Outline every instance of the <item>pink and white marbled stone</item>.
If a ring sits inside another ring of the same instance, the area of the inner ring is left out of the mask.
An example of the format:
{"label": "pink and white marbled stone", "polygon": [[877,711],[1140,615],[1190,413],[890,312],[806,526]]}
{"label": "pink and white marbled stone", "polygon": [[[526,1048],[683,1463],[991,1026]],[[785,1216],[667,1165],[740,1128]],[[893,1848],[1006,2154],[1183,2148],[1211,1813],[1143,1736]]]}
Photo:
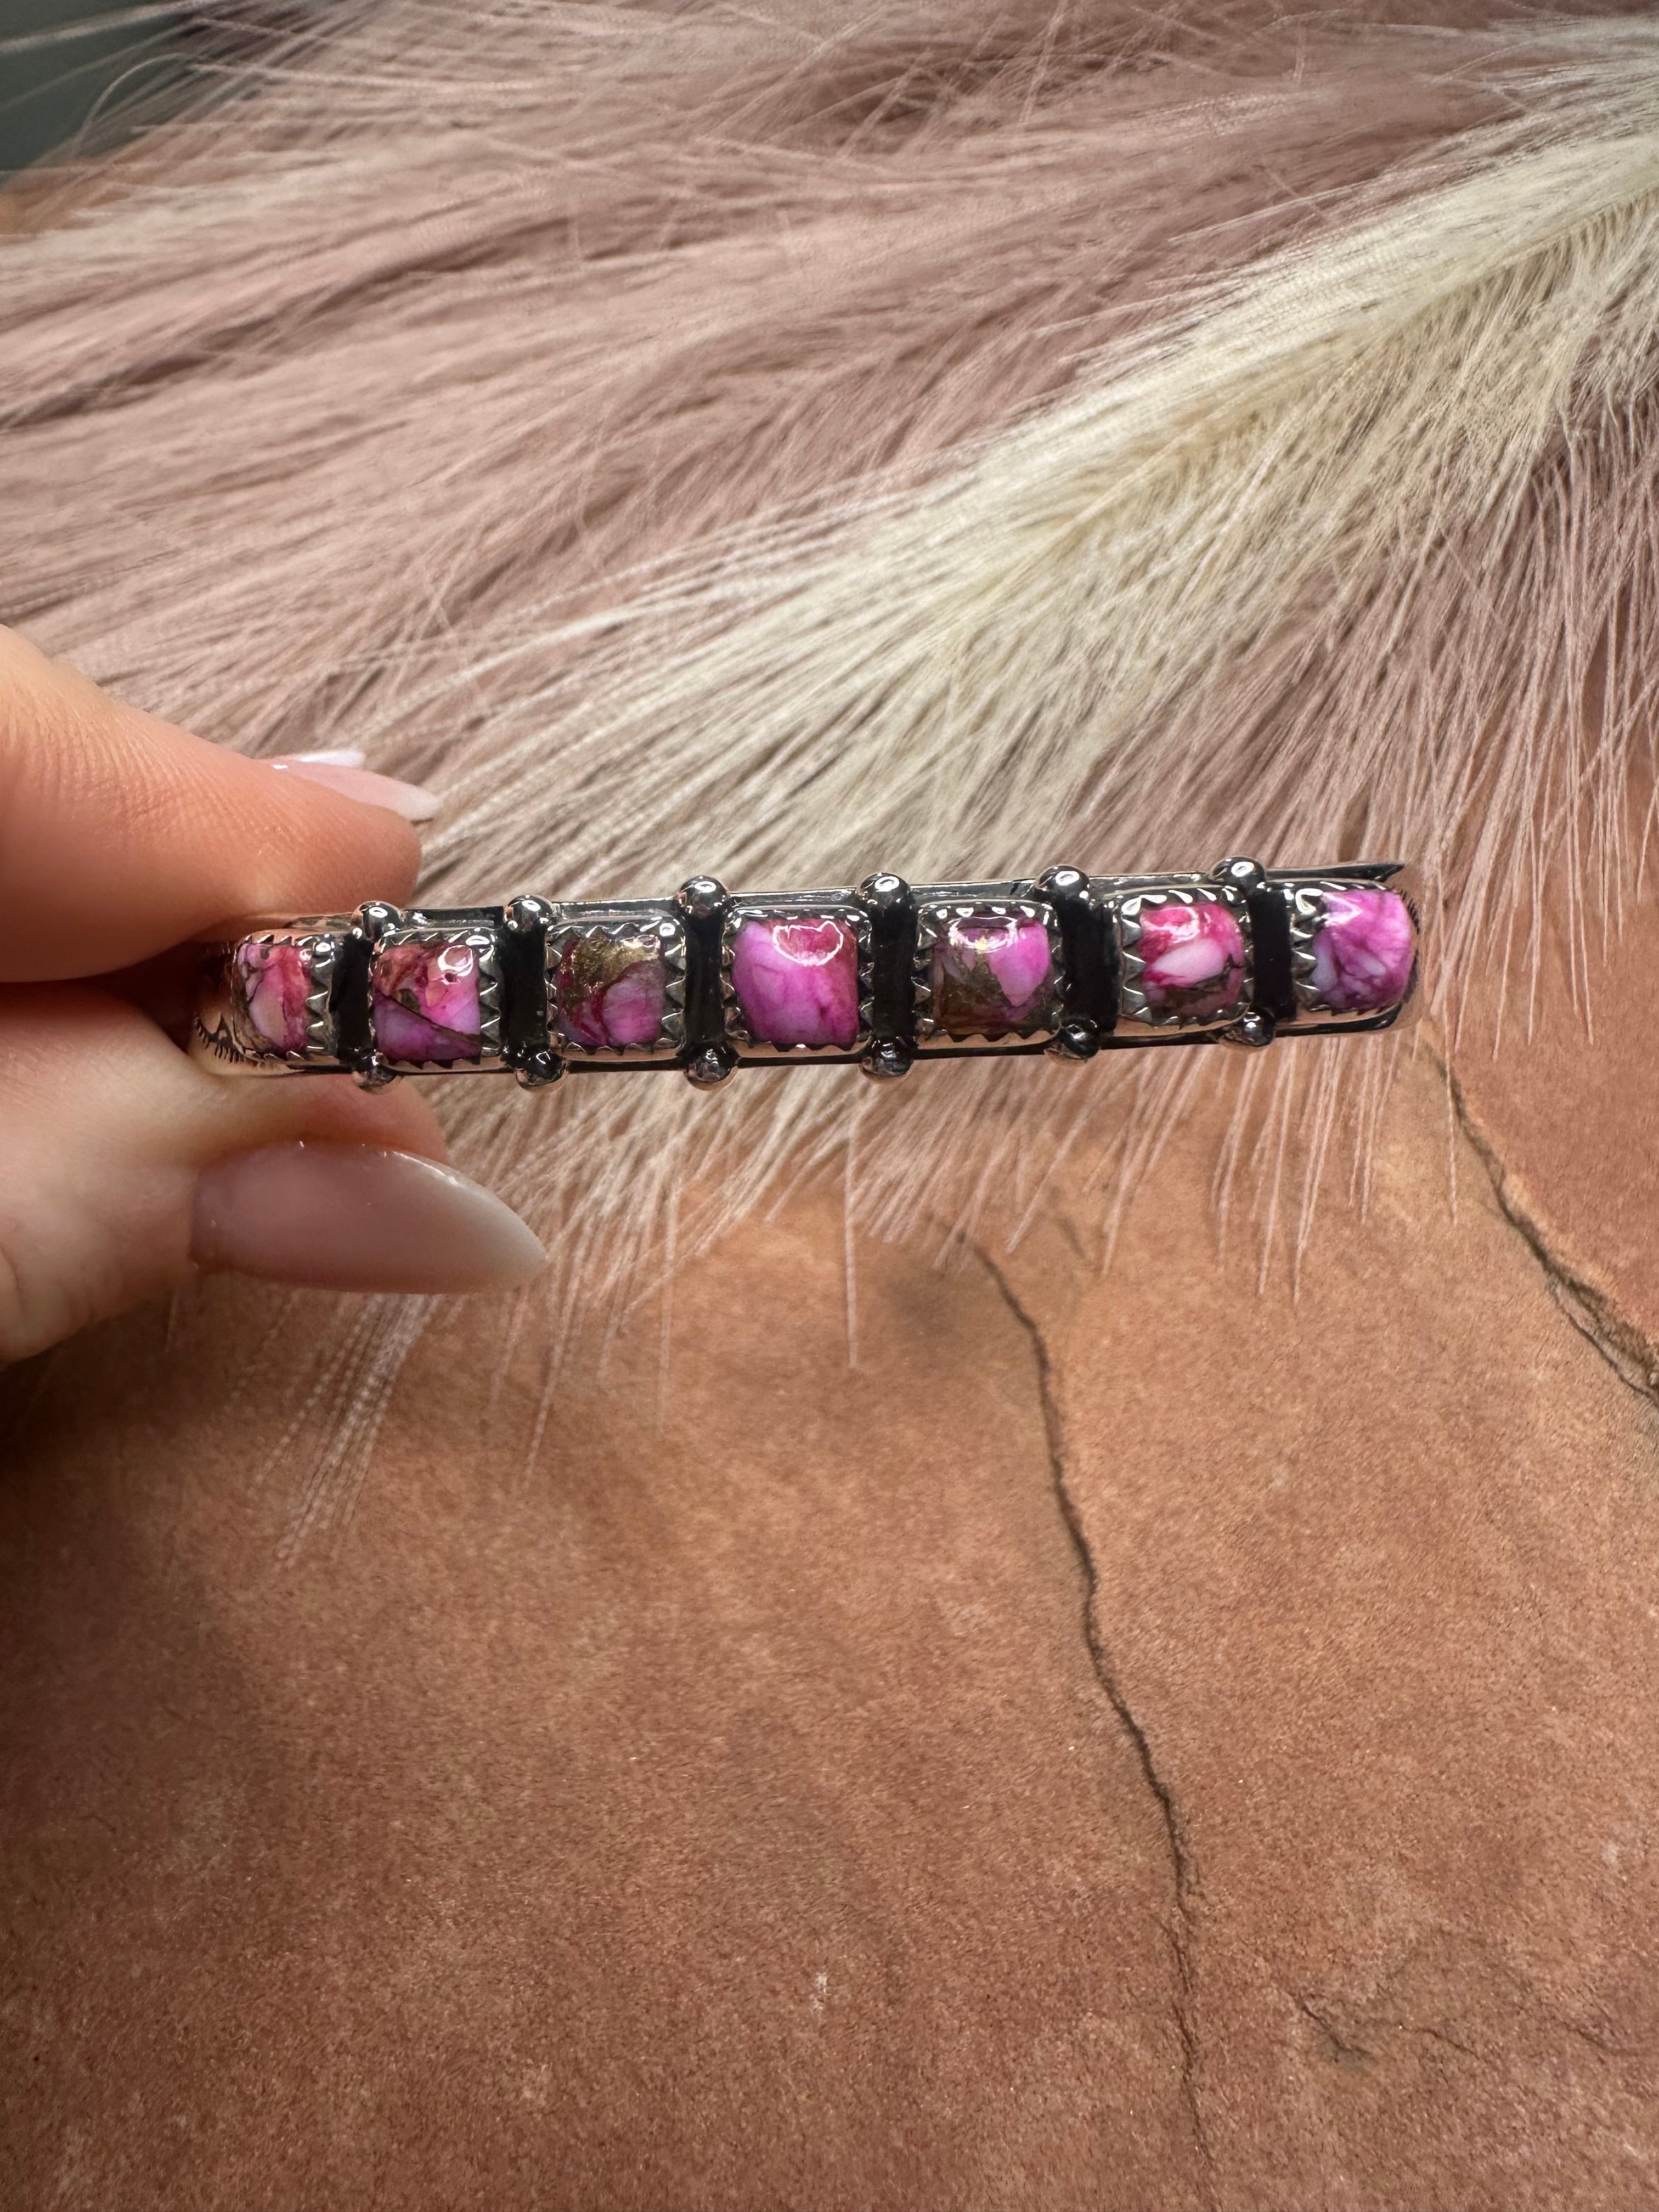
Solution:
{"label": "pink and white marbled stone", "polygon": [[1398,893],[1376,886],[1355,885],[1328,890],[1321,895],[1325,914],[1312,939],[1313,969],[1310,979],[1322,1004],[1332,1011],[1360,1014],[1382,1012],[1403,1000],[1410,986],[1416,955],[1416,933],[1407,903]]}
{"label": "pink and white marbled stone", "polygon": [[1139,984],[1150,1007],[1158,1012],[1199,1019],[1219,1014],[1237,1003],[1243,985],[1245,955],[1242,928],[1233,911],[1213,900],[1200,900],[1191,905],[1178,901],[1142,907],[1139,913],[1140,935],[1133,950],[1146,963]]}
{"label": "pink and white marbled stone", "polygon": [[373,1025],[379,1049],[393,1060],[447,1064],[478,1060],[482,1056],[482,1024],[477,950],[466,943],[427,945],[394,941],[376,948],[371,967]]}
{"label": "pink and white marbled stone", "polygon": [[933,1018],[940,1029],[951,1036],[1000,1035],[1035,1026],[1054,1001],[1057,987],[1047,923],[1041,919],[988,913],[954,917],[939,932],[933,945],[931,978]]}
{"label": "pink and white marbled stone", "polygon": [[235,983],[247,1021],[258,1042],[285,1054],[304,1051],[308,1041],[308,998],[312,986],[309,960],[302,946],[280,939],[267,944],[255,939],[243,942],[234,952]]}
{"label": "pink and white marbled stone", "polygon": [[858,941],[853,927],[840,920],[750,916],[741,921],[733,944],[732,984],[744,1024],[753,1039],[775,1045],[851,1048],[860,1034]]}

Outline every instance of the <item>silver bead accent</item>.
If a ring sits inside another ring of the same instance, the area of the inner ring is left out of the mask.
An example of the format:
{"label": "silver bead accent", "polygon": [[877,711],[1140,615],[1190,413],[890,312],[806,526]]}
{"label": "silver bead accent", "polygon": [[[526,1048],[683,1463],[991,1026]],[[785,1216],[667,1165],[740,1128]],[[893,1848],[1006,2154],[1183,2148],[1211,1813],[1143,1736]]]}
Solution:
{"label": "silver bead accent", "polygon": [[714,1088],[726,1081],[737,1066],[737,1056],[729,1046],[714,1044],[702,1048],[688,1061],[685,1071],[688,1080],[699,1088]]}
{"label": "silver bead accent", "polygon": [[1102,1049],[1098,1027],[1093,1021],[1079,1017],[1063,1021],[1047,1049],[1050,1054],[1076,1063],[1086,1062]]}
{"label": "silver bead accent", "polygon": [[1258,860],[1244,857],[1230,857],[1222,860],[1212,872],[1214,878],[1229,884],[1245,895],[1264,885],[1267,880],[1266,870]]}
{"label": "silver bead accent", "polygon": [[404,918],[402,910],[394,905],[380,901],[369,901],[362,903],[357,911],[357,927],[360,933],[374,944],[387,933],[401,925]]}
{"label": "silver bead accent", "polygon": [[1221,1033],[1222,1040],[1228,1043],[1249,1048],[1264,1048],[1274,1041],[1276,1028],[1273,1017],[1262,1009],[1252,1007],[1246,1010],[1235,1022]]}
{"label": "silver bead accent", "polygon": [[1087,896],[1090,882],[1086,872],[1067,866],[1058,866],[1047,870],[1036,880],[1038,891],[1065,898],[1077,895]]}
{"label": "silver bead accent", "polygon": [[729,896],[724,885],[713,877],[697,877],[688,880],[676,895],[676,902],[691,920],[708,921],[722,915],[729,902]]}
{"label": "silver bead accent", "polygon": [[513,899],[505,908],[505,926],[514,934],[526,934],[538,928],[551,926],[556,919],[556,909],[550,902],[532,896],[521,896]]}
{"label": "silver bead accent", "polygon": [[516,1066],[514,1072],[519,1086],[530,1091],[545,1089],[560,1081],[566,1073],[565,1063],[558,1054],[550,1050],[540,1050]]}
{"label": "silver bead accent", "polygon": [[859,1063],[865,1076],[876,1080],[898,1079],[908,1074],[914,1064],[914,1054],[896,1039],[884,1038],[875,1042],[866,1051]]}
{"label": "silver bead accent", "polygon": [[859,885],[859,894],[873,916],[890,912],[906,903],[910,898],[910,889],[904,878],[890,872],[879,872],[866,878]]}

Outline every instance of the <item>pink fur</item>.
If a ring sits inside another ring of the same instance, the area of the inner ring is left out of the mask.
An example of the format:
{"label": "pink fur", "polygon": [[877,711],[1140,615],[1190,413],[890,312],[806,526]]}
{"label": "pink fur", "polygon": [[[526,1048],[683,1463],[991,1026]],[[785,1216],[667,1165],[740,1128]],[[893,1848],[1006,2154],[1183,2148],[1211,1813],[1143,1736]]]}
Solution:
{"label": "pink fur", "polygon": [[[845,593],[830,636],[796,591],[1000,453],[1072,395],[1131,377],[1147,348],[1199,342],[1279,253],[1309,252],[1508,158],[1493,133],[1551,114],[1552,31],[1528,11],[1482,5],[1338,8],[1310,18],[1245,0],[1155,13],[1127,4],[847,8],[440,7],[356,4],[336,30],[239,63],[246,97],[160,130],[106,169],[68,174],[3,247],[0,608],[106,683],[210,734],[253,750],[362,741],[379,767],[447,786],[453,803],[432,848],[432,891],[664,890],[701,865],[804,880],[831,869],[1200,862],[1253,842],[1271,859],[1433,845],[1437,943],[1464,961],[1531,925],[1521,890],[1538,854],[1565,852],[1584,915],[1608,911],[1628,871],[1620,781],[1641,755],[1653,658],[1651,401],[1563,422],[1549,458],[1501,514],[1462,505],[1364,574],[1310,582],[1099,754],[1079,735],[1113,684],[1109,624],[1058,569],[1018,705],[957,775],[897,738],[891,689],[858,689],[866,612]],[[860,1220],[875,1231],[1025,1216],[1078,1140],[1115,1132],[1109,1206],[1121,1204],[1208,1068],[1183,1064],[1082,1089],[1061,1073],[933,1071],[933,1097],[880,1103],[820,1075],[805,1107],[757,1079],[739,1104],[549,1101],[476,1087],[455,1104],[465,1156],[562,1230],[560,1297],[702,1238],[796,1176],[841,1163],[857,1128]],[[1386,1087],[1375,1055],[1346,1079],[1332,1058],[1233,1077],[1252,1097],[1217,1182],[1224,1213],[1243,1175],[1265,1226],[1279,1218],[1292,1152],[1315,1191],[1344,1119],[1363,1139]],[[965,724],[995,687],[1000,591],[953,668]],[[758,662],[703,699],[695,672],[724,635],[755,638]],[[1174,540],[1165,620],[1182,635],[1184,582]],[[673,714],[656,718],[647,693],[685,669]],[[897,611],[924,629],[937,576]]]}

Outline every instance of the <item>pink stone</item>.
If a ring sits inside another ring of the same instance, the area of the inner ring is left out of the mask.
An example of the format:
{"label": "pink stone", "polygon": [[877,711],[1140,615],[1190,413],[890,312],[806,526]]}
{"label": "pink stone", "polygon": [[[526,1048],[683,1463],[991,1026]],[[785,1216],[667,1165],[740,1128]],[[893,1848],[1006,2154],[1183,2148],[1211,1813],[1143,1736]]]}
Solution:
{"label": "pink stone", "polygon": [[858,944],[853,927],[840,920],[777,917],[748,917],[739,923],[733,949],[732,982],[744,1024],[754,1039],[780,1046],[833,1047],[849,1050],[860,1035]]}
{"label": "pink stone", "polygon": [[587,936],[572,933],[562,944],[551,985],[556,1027],[566,1042],[590,1051],[654,1044],[659,1039],[667,1007],[667,961],[653,948],[600,933]]}
{"label": "pink stone", "polygon": [[951,1036],[1000,1035],[1036,1026],[1056,1000],[1057,987],[1047,924],[1042,919],[981,913],[952,918],[935,937],[932,963],[933,1018],[945,1033]]}
{"label": "pink stone", "polygon": [[258,1040],[281,1052],[297,1053],[305,1050],[308,1037],[308,998],[312,987],[309,960],[303,948],[293,942],[278,939],[267,944],[253,939],[239,945],[235,956],[236,984],[249,1023]]}
{"label": "pink stone", "polygon": [[377,1045],[389,1060],[450,1064],[479,1060],[482,1055],[481,1015],[477,951],[465,942],[433,945],[394,941],[376,949],[371,968],[373,1022]]}
{"label": "pink stone", "polygon": [[1398,893],[1375,886],[1355,885],[1328,890],[1321,894],[1325,916],[1314,934],[1312,983],[1323,1006],[1335,1012],[1375,1013],[1398,1004],[1408,992],[1416,956],[1416,934],[1408,905]]}
{"label": "pink stone", "polygon": [[604,995],[602,1019],[610,1041],[617,1047],[642,1046],[655,1042],[659,1033],[665,1008],[666,963],[661,957],[653,957],[629,970]]}
{"label": "pink stone", "polygon": [[1243,987],[1244,945],[1239,922],[1230,908],[1213,900],[1200,900],[1190,905],[1179,901],[1143,905],[1139,911],[1140,935],[1133,950],[1146,964],[1139,985],[1153,1010],[1189,1018],[1206,1018],[1224,1012],[1237,1001]]}

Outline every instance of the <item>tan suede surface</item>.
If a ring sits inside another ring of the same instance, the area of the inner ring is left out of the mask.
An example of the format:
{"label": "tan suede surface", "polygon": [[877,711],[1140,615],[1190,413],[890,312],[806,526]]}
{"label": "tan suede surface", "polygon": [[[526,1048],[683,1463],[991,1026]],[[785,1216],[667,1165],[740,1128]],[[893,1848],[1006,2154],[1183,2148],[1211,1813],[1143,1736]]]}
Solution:
{"label": "tan suede surface", "polygon": [[682,1279],[665,1378],[654,1315],[563,1376],[533,1469],[526,1468],[545,1351],[526,1334],[492,1401],[502,1316],[483,1304],[444,1312],[400,1383],[368,1473],[292,1541],[315,1437],[283,1438],[295,1385],[275,1297],[230,1285],[71,1347],[0,1384],[6,1771],[0,2205],[9,2207],[838,2207],[1595,2208],[1659,2205],[1654,1810],[1659,1775],[1659,1428],[1639,1350],[1658,1311],[1648,990],[1638,939],[1613,957],[1627,1027],[1587,1045],[1571,1021],[1462,1071],[1452,1103],[1428,1039],[1394,1093],[1364,1219],[1332,1201],[1291,1287],[1242,1232],[1219,1254],[1208,1194],[1218,1127],[1196,1121],[1131,1214],[1109,1271],[1080,1203],[1018,1245],[939,1273],[917,1252],[859,1249],[859,1366],[848,1369],[839,1206],[807,1195]]}

